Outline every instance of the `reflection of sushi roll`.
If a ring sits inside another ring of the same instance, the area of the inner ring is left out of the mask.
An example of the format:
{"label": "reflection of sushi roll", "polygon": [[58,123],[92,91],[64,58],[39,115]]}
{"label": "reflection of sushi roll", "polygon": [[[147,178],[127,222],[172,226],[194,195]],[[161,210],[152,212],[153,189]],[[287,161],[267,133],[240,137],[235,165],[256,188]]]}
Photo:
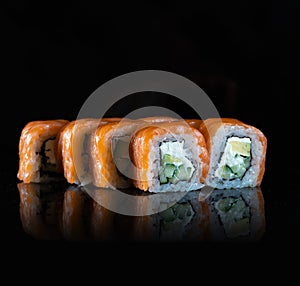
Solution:
{"label": "reflection of sushi roll", "polygon": [[107,241],[115,239],[114,234],[114,227],[115,213],[108,209],[104,207],[110,202],[112,198],[111,193],[113,190],[108,189],[94,188],[88,192],[91,198],[91,206],[89,215],[88,230],[91,240],[102,241]]}
{"label": "reflection of sushi roll", "polygon": [[165,210],[173,205],[182,198],[184,194],[177,192],[171,193],[161,193],[157,194],[149,193],[145,193],[136,197],[134,206],[131,206],[137,214],[142,213],[149,215],[136,216],[132,217],[132,231],[131,235],[133,240],[140,241],[156,241],[160,240],[160,220],[161,218],[158,213]]}
{"label": "reflection of sushi roll", "polygon": [[199,195],[200,189],[195,191],[189,192],[181,199],[173,205],[162,212],[158,213],[160,220],[160,240],[164,240],[171,241],[169,240],[186,241],[201,241],[205,239],[206,235],[208,222],[204,215],[206,215],[205,208],[206,206],[199,199]]}
{"label": "reflection of sushi roll", "polygon": [[62,210],[61,225],[61,231],[65,240],[88,240],[88,228],[87,228],[89,217],[89,209],[90,199],[86,193],[79,187],[69,186],[64,193],[64,198]]}
{"label": "reflection of sushi roll", "polygon": [[63,201],[63,193],[64,187],[60,184],[56,183],[48,184],[26,183],[19,183],[17,186],[19,191],[20,203],[20,216],[23,230],[33,238],[43,240],[62,239],[62,236],[59,225]]}
{"label": "reflection of sushi roll", "polygon": [[131,157],[136,168],[134,183],[135,187],[145,191],[154,192],[181,191],[189,191],[198,189],[202,187],[207,173],[209,160],[204,138],[197,128],[190,127],[184,120],[175,122],[163,123],[139,129],[134,135],[130,143],[130,147]]}
{"label": "reflection of sushi roll", "polygon": [[206,180],[206,185],[220,189],[251,187],[260,186],[265,171],[265,167],[267,140],[265,136],[259,129],[235,119],[225,118],[211,118],[203,121],[199,129],[205,137],[208,151],[210,156],[210,165],[208,174]]}
{"label": "reflection of sushi roll", "polygon": [[92,177],[90,167],[89,141],[91,134],[96,130],[99,125],[102,125],[108,122],[121,120],[118,118],[103,119],[89,118],[85,118],[83,119],[78,119],[71,122],[64,128],[60,134],[59,139],[59,147],[60,155],[62,159],[64,174],[67,181],[71,184],[75,183],[76,184],[84,185],[88,184],[92,182]]}
{"label": "reflection of sushi roll", "polygon": [[200,190],[181,193],[177,192],[156,194],[154,199],[152,194],[140,198],[137,202],[139,208],[150,208],[153,212],[153,214],[144,216],[138,216],[133,218],[133,239],[139,241],[200,241],[205,239],[208,228],[207,211],[207,205],[200,200],[199,197]]}
{"label": "reflection of sushi roll", "polygon": [[209,211],[209,233],[208,240],[215,241],[256,241],[262,238],[265,231],[265,223],[264,200],[262,192],[260,187],[253,188],[245,188],[225,190],[214,190],[206,201]]}
{"label": "reflection of sushi roll", "polygon": [[19,169],[17,175],[18,179],[26,183],[34,182],[36,183],[54,181],[63,177],[61,171],[61,162],[58,157],[56,146],[57,142],[56,138],[61,129],[68,123],[68,120],[56,120],[33,121],[26,124],[21,133],[19,144]]}

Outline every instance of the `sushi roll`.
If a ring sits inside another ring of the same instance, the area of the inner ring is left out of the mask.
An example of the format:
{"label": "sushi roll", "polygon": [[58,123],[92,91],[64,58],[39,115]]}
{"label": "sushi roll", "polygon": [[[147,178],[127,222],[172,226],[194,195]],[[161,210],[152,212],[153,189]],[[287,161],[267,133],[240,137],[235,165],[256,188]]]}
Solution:
{"label": "sushi roll", "polygon": [[195,128],[199,128],[201,123],[202,123],[203,120],[202,119],[198,119],[194,118],[196,119],[185,119],[186,122],[191,126]]}
{"label": "sushi roll", "polygon": [[260,187],[255,187],[253,188],[244,188],[225,190],[214,190],[207,199],[206,202],[208,210],[208,215],[209,227],[207,239],[209,241],[222,241],[226,242],[243,241],[257,241],[263,238],[266,226],[264,197]]}
{"label": "sushi roll", "polygon": [[92,119],[83,119],[75,120],[69,123],[62,131],[59,136],[59,140],[58,141],[60,154],[63,167],[64,176],[69,184],[80,184],[83,179],[87,182],[91,181],[90,180],[89,175],[88,152],[87,148],[88,144],[89,136],[92,131],[97,128],[99,124],[99,120],[91,118]]}
{"label": "sushi roll", "polygon": [[138,130],[133,136],[130,142],[130,153],[131,159],[135,167],[135,175],[133,182],[135,187],[142,190],[152,192],[163,192],[186,191],[196,190],[204,186],[206,175],[208,170],[209,158],[204,138],[199,130],[190,126],[183,120],[179,121],[167,122],[145,127]]}
{"label": "sushi roll", "polygon": [[143,127],[159,124],[163,122],[179,121],[172,117],[156,116],[151,117],[146,117],[138,119],[133,119],[125,118],[121,121],[110,122],[110,123],[98,127],[96,131],[92,134],[90,142],[90,168],[92,172],[93,179],[93,183],[96,187],[105,188],[111,187],[116,188],[125,189],[133,186],[132,178],[134,177],[133,170],[134,169],[129,154],[129,143],[134,133]]}
{"label": "sushi roll", "polygon": [[62,129],[69,121],[61,119],[53,120],[33,121],[26,124],[21,133],[19,144],[19,167],[17,175],[17,178],[25,183],[35,182],[36,183],[42,183],[59,180],[63,178],[61,164],[62,164],[57,152],[57,136]]}
{"label": "sushi roll", "polygon": [[73,121],[66,125],[64,129],[60,132],[58,142],[58,152],[62,162],[64,175],[68,183],[73,184],[82,185],[86,185],[92,183],[92,175],[90,169],[90,165],[89,142],[91,134],[96,130],[99,125],[105,124],[109,122],[118,121],[122,119],[118,118],[106,118],[102,119],[92,118],[81,118]]}
{"label": "sushi roll", "polygon": [[200,132],[204,135],[210,158],[210,164],[208,174],[205,182],[207,186],[219,189],[240,188],[260,186],[265,172],[265,167],[267,144],[267,139],[261,130],[251,125],[242,122],[236,119],[228,118],[211,118],[203,121],[199,128]]}
{"label": "sushi roll", "polygon": [[144,121],[148,123],[152,123],[169,122],[178,121],[179,119],[174,117],[168,116],[150,116],[148,117],[144,117],[137,119],[140,120]]}
{"label": "sushi roll", "polygon": [[131,179],[130,171],[131,162],[129,156],[129,143],[132,133],[143,124],[146,124],[142,121],[136,120],[123,120],[119,122],[112,122],[99,126],[92,135],[90,141],[90,167],[92,174],[94,186],[102,188],[117,188],[124,189],[133,186]]}

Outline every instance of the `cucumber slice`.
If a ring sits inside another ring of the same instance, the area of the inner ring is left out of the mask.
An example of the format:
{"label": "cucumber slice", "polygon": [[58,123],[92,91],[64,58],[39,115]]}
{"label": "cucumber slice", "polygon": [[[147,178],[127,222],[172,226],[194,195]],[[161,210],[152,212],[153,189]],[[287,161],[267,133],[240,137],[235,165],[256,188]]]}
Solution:
{"label": "cucumber slice", "polygon": [[231,169],[233,173],[237,173],[238,171],[241,167],[239,164],[235,165],[234,165],[229,168]]}
{"label": "cucumber slice", "polygon": [[185,165],[180,165],[182,166],[179,166],[177,170],[175,172],[176,177],[180,180],[188,180],[190,178],[191,168],[186,169],[184,166]]}
{"label": "cucumber slice", "polygon": [[247,169],[250,167],[251,157],[250,155],[249,157],[245,157],[244,160],[244,167]]}
{"label": "cucumber slice", "polygon": [[169,178],[169,182],[174,184],[178,182],[180,180],[176,177],[175,173],[174,176],[171,178]]}
{"label": "cucumber slice", "polygon": [[164,167],[164,173],[167,178],[172,178],[174,175],[175,169],[176,171],[176,166],[172,164],[166,164]]}
{"label": "cucumber slice", "polygon": [[167,183],[169,178],[170,183],[174,175],[175,169],[176,171],[176,166],[172,164],[166,164],[161,170],[159,174],[160,179],[160,183]]}
{"label": "cucumber slice", "polygon": [[231,169],[228,165],[224,165],[226,166],[223,166],[220,173],[222,178],[225,179],[231,179],[233,177],[233,173]]}
{"label": "cucumber slice", "polygon": [[163,169],[162,169],[159,174],[159,179],[161,184],[167,183],[168,181],[167,177],[166,177]]}
{"label": "cucumber slice", "polygon": [[245,167],[241,166],[240,167],[236,173],[236,177],[241,178],[244,174],[246,171]]}

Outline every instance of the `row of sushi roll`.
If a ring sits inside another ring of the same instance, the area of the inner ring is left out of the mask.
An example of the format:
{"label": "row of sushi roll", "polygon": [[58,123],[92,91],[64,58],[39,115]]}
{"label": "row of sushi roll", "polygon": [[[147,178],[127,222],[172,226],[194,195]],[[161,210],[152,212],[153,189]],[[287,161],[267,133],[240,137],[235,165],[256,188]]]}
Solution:
{"label": "row of sushi roll", "polygon": [[20,217],[22,226],[26,234],[35,239],[42,240],[97,240],[106,241],[117,240],[140,241],[235,241],[258,241],[264,237],[266,226],[264,200],[261,187],[224,190],[215,190],[208,195],[199,195],[203,190],[198,190],[187,192],[179,198],[178,192],[166,193],[161,193],[159,199],[154,193],[146,193],[132,204],[131,209],[147,208],[156,209],[153,214],[146,216],[124,216],[114,212],[102,206],[101,201],[113,201],[115,190],[95,187],[93,191],[93,196],[97,201],[87,194],[82,186],[55,183],[49,184],[26,183],[20,182],[18,186],[20,197]]}
{"label": "row of sushi roll", "polygon": [[60,119],[55,120],[33,121],[26,124],[21,133],[19,144],[19,169],[16,177],[25,183],[46,183],[64,179],[69,183],[82,186],[91,184],[101,188],[116,188],[120,189],[133,188],[155,193],[162,192],[190,191],[200,189],[205,185],[217,189],[256,187],[261,185],[265,171],[267,139],[263,132],[257,128],[233,118],[183,119],[160,116],[135,119],[114,117],[110,118],[84,118],[71,121]]}

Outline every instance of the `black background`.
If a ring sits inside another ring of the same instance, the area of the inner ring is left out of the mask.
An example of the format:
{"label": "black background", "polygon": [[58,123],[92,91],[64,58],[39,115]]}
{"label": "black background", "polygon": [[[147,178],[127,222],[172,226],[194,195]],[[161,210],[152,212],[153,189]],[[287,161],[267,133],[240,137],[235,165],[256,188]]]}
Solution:
{"label": "black background", "polygon": [[[49,1],[16,1],[7,3],[2,16],[4,30],[2,36],[2,72],[1,153],[4,162],[1,167],[5,190],[15,184],[18,165],[18,141],[22,129],[28,121],[59,118],[75,119],[82,105],[91,93],[107,81],[125,73],[146,69],[161,70],[177,73],[195,82],[208,94],[222,116],[238,118],[261,129],[268,138],[267,166],[263,184],[263,191],[272,211],[270,242],[286,238],[285,231],[289,224],[294,234],[299,227],[296,210],[290,210],[287,224],[287,207],[288,193],[292,194],[291,201],[296,206],[298,197],[294,180],[300,173],[291,153],[296,144],[287,139],[299,119],[299,113],[293,101],[297,99],[299,55],[297,44],[299,29],[298,10],[293,1],[157,1],[123,2],[106,4],[85,2],[77,3]],[[134,97],[133,109],[144,104],[161,104],[179,112],[182,117],[193,117],[188,108],[180,108],[162,96],[153,96],[143,93]],[[118,106],[107,115],[124,116],[128,110]],[[5,196],[8,203],[13,195],[9,194]]]}

